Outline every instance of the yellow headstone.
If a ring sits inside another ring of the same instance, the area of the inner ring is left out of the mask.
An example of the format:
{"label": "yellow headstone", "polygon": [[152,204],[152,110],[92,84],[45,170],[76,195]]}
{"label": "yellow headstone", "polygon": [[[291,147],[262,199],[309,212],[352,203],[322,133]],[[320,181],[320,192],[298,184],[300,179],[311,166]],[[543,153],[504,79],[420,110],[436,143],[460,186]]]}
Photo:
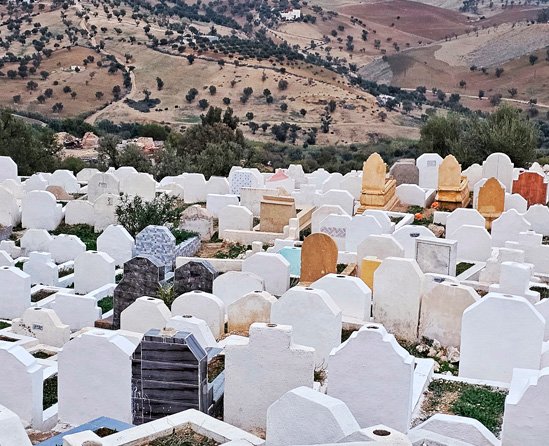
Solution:
{"label": "yellow headstone", "polygon": [[386,181],[387,166],[381,157],[378,153],[372,153],[364,163],[363,167],[362,190],[384,190]]}
{"label": "yellow headstone", "polygon": [[370,259],[366,258],[361,260],[361,267],[360,278],[373,292],[374,278],[374,274],[378,267],[381,265],[382,261],[377,259]]}
{"label": "yellow headstone", "polygon": [[447,155],[444,159],[439,166],[438,185],[438,190],[455,190],[459,188],[461,181],[461,172],[462,174],[461,166],[453,155]]}

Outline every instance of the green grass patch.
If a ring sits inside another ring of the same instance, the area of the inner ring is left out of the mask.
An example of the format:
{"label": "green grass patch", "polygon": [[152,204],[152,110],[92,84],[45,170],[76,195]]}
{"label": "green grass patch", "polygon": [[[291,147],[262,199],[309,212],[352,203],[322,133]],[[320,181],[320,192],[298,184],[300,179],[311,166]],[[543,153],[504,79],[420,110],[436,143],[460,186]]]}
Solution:
{"label": "green grass patch", "polygon": [[98,305],[102,310],[103,314],[113,309],[113,296],[108,296],[98,301]]}
{"label": "green grass patch", "polygon": [[37,351],[33,353],[32,352],[32,356],[38,359],[47,359],[55,355],[53,354],[42,351]]}
{"label": "green grass patch", "polygon": [[11,325],[9,323],[2,321],[0,321],[0,330],[2,329],[9,328]]}
{"label": "green grass patch", "polygon": [[179,244],[193,237],[195,237],[199,235],[195,232],[178,229],[172,229],[171,231],[174,236],[176,240],[176,244]]}
{"label": "green grass patch", "polygon": [[65,268],[67,269],[60,270],[59,273],[59,278],[67,276],[74,273],[74,268]]}
{"label": "green grass patch", "polygon": [[43,408],[44,410],[52,406],[58,402],[58,379],[57,375],[54,375],[44,380],[43,385]]}
{"label": "green grass patch", "polygon": [[85,245],[87,250],[97,250],[97,239],[100,234],[95,232],[93,226],[88,225],[84,224],[72,225],[61,224],[56,230],[49,232],[53,235],[58,235],[63,234],[74,235],[78,236]]}
{"label": "green grass patch", "polygon": [[340,263],[342,264],[337,264],[336,268],[337,274],[341,274],[347,267],[349,265],[345,264]]}
{"label": "green grass patch", "polygon": [[417,350],[417,347],[422,343],[430,347],[433,343],[433,341],[427,338],[423,338],[421,343],[415,342],[414,343],[399,339],[397,339],[398,343],[413,356],[417,358],[425,358],[432,359],[439,364],[439,368],[437,373],[443,373],[450,372],[452,375],[457,376],[459,371],[459,363],[451,363],[447,361],[444,361],[437,357],[428,356],[428,350],[424,351]]}
{"label": "green grass patch", "polygon": [[31,295],[31,302],[38,302],[56,293],[57,292],[56,290],[42,289],[38,291]]}
{"label": "green grass patch", "polygon": [[460,382],[441,380],[433,380],[428,387],[429,393],[424,403],[423,410],[429,413],[444,413],[473,418],[477,420],[483,424],[496,435],[499,433],[503,419],[504,406],[505,398],[508,392],[486,386],[474,385],[466,383]]}
{"label": "green grass patch", "polygon": [[535,286],[530,288],[531,291],[536,291],[540,293],[540,299],[544,299],[549,298],[549,288]]}
{"label": "green grass patch", "polygon": [[218,252],[214,255],[214,258],[223,259],[233,259],[237,258],[242,254],[246,252],[250,248],[246,246],[238,244],[233,244],[226,250],[222,250]]}
{"label": "green grass patch", "polygon": [[472,263],[465,262],[461,262],[456,265],[456,276],[458,276],[473,266],[475,265]]}

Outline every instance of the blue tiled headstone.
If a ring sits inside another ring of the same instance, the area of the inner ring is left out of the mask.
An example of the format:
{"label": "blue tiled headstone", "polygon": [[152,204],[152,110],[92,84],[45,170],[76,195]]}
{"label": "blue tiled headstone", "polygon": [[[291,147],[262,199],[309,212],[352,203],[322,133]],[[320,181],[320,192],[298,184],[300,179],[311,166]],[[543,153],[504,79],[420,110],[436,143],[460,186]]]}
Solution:
{"label": "blue tiled headstone", "polygon": [[301,248],[293,247],[282,247],[278,253],[286,259],[290,264],[290,274],[293,276],[300,276],[301,264]]}
{"label": "blue tiled headstone", "polygon": [[166,268],[167,272],[172,270],[175,260],[176,240],[174,236],[168,228],[164,226],[149,225],[138,234],[135,239],[135,255],[150,255],[158,259]]}

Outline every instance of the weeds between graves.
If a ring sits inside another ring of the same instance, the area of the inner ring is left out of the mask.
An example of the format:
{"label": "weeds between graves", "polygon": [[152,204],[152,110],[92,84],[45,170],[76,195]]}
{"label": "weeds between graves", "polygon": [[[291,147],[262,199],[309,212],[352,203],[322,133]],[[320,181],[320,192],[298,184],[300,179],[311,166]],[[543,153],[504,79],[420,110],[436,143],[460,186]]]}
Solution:
{"label": "weeds between graves", "polygon": [[217,446],[219,443],[205,436],[198,434],[188,427],[187,429],[177,432],[165,437],[154,440],[147,445],[149,446]]}
{"label": "weeds between graves", "polygon": [[174,228],[170,230],[174,236],[176,240],[176,244],[179,244],[193,237],[199,236],[198,235],[198,233]]}
{"label": "weeds between graves", "polygon": [[208,374],[208,382],[212,382],[224,371],[225,367],[225,355],[217,355],[209,362],[207,370]]}
{"label": "weeds between graves", "polygon": [[31,295],[31,302],[38,302],[56,293],[57,291],[58,290],[42,289]]}
{"label": "weeds between graves", "polygon": [[11,326],[9,323],[2,321],[0,321],[0,330],[3,329],[7,328]]}
{"label": "weeds between graves", "polygon": [[74,273],[74,268],[67,268],[59,271],[59,278],[67,276]]}
{"label": "weeds between graves", "polygon": [[58,379],[57,375],[54,375],[44,380],[43,385],[43,409],[45,410],[58,402]]}
{"label": "weeds between graves", "polygon": [[531,291],[536,291],[540,293],[540,299],[544,299],[549,298],[549,288],[535,286],[530,288]]}
{"label": "weeds between graves", "polygon": [[47,359],[55,355],[54,353],[50,353],[40,350],[35,352],[34,353],[33,351],[32,356],[38,359]]}
{"label": "weeds between graves", "polygon": [[95,232],[94,227],[89,225],[83,224],[71,225],[61,224],[55,230],[50,232],[53,235],[67,234],[68,235],[75,235],[79,237],[82,242],[86,245],[86,249],[95,251],[97,248],[97,239],[100,234]]}
{"label": "weeds between graves", "polygon": [[475,265],[472,263],[465,262],[461,262],[456,265],[456,276],[458,276],[473,266]]}
{"label": "weeds between graves", "polygon": [[251,246],[246,246],[242,245],[238,244],[232,244],[215,253],[214,258],[223,259],[234,259],[245,253],[249,249],[251,249]]}
{"label": "weeds between graves", "polygon": [[496,435],[499,433],[503,419],[504,405],[505,399],[507,392],[502,390],[486,386],[476,385],[455,381],[439,380],[435,380],[430,383],[422,408],[426,419],[434,413],[442,413],[456,415],[473,418],[480,422]]}
{"label": "weeds between graves", "polygon": [[105,427],[102,427],[95,430],[94,433],[101,438],[111,435],[118,432],[116,429],[113,429]]}
{"label": "weeds between graves", "polygon": [[432,359],[438,364],[438,370],[434,369],[436,373],[445,373],[450,372],[452,375],[457,376],[459,371],[459,362],[455,362],[453,363],[448,360],[448,356],[446,356],[447,351],[444,347],[435,348],[434,341],[426,338],[422,338],[421,342],[411,342],[399,339],[397,339],[398,343],[413,356],[417,358],[427,358]]}
{"label": "weeds between graves", "polygon": [[108,296],[98,301],[98,305],[102,310],[102,314],[104,314],[109,311],[113,309],[113,296]]}
{"label": "weeds between graves", "polygon": [[165,285],[161,287],[160,287],[157,294],[157,298],[163,300],[167,307],[171,309],[171,307],[175,299],[178,297],[175,292],[174,287],[173,285]]}

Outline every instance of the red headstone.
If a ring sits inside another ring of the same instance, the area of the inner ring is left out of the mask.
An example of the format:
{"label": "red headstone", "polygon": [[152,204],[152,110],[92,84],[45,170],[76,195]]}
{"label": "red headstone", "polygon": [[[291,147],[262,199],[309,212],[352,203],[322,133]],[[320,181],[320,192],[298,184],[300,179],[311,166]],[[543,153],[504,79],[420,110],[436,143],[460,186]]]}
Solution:
{"label": "red headstone", "polygon": [[547,201],[547,184],[544,180],[544,178],[540,173],[527,171],[520,173],[518,179],[513,181],[513,187],[512,192],[517,193],[527,200],[529,206],[536,204],[541,204],[545,205]]}

